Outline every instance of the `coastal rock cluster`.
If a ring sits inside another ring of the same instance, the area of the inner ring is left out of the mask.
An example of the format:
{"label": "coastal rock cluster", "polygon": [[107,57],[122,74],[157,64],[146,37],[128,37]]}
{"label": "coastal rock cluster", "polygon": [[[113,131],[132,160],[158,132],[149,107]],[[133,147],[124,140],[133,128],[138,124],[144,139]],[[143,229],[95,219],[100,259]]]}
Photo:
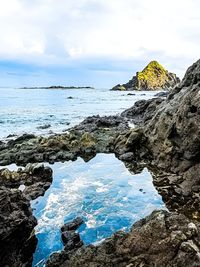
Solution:
{"label": "coastal rock cluster", "polygon": [[176,74],[169,72],[160,64],[156,61],[152,61],[141,71],[136,73],[136,76],[132,76],[134,77],[128,82],[124,84],[119,84],[113,87],[111,90],[127,91],[136,90],[168,90],[172,88],[177,85],[180,81],[180,80],[176,75]]}
{"label": "coastal rock cluster", "polygon": [[79,125],[71,129],[69,133],[54,135],[47,137],[37,137],[33,135],[24,135],[14,140],[11,140],[7,143],[2,143],[0,150],[0,165],[6,165],[14,163],[25,166],[24,165],[30,163],[46,162],[53,163],[57,161],[76,160],[79,155],[86,160],[90,159],[98,153],[107,153],[112,151],[115,138],[118,134],[128,131],[129,128],[128,121],[118,116],[103,117],[97,116],[93,116],[87,118]]}
{"label": "coastal rock cluster", "polygon": [[18,189],[23,188],[23,193],[27,198],[32,200],[40,196],[44,195],[45,191],[50,187],[52,180],[52,169],[49,167],[42,164],[32,164],[28,163],[24,169],[20,168],[19,167],[17,171],[11,171],[6,168],[0,169],[0,186],[4,186],[8,188],[14,188]]}
{"label": "coastal rock cluster", "polygon": [[[168,267],[175,266],[200,266],[200,175],[200,59],[188,69],[183,79],[169,94],[166,99],[158,97],[150,100],[137,101],[134,106],[117,116],[110,116],[106,117],[94,116],[88,118],[79,125],[70,129],[68,133],[43,137],[38,137],[31,135],[25,135],[7,142],[0,142],[0,165],[7,165],[13,163],[24,166],[30,163],[46,162],[53,163],[57,161],[74,160],[80,156],[87,162],[98,153],[115,153],[116,157],[123,161],[128,169],[133,172],[137,172],[146,166],[152,174],[155,187],[161,195],[169,211],[155,211],[149,216],[134,224],[130,233],[118,232],[98,245],[83,246],[75,230],[63,230],[62,235],[67,245],[63,251],[52,256],[47,263],[47,267],[65,267],[86,266],[97,267],[105,266],[109,267],[122,266],[130,267],[139,266],[164,266]],[[1,213],[9,220],[2,224],[9,225],[14,233],[16,228],[11,223],[5,207],[11,203],[21,203],[22,199],[27,203],[23,206],[14,205],[14,209],[18,210],[17,214],[25,209],[29,210],[27,197],[31,199],[36,198],[31,195],[31,190],[27,194],[21,192],[17,189],[10,189],[30,180],[37,188],[41,188],[39,182],[43,180],[50,183],[51,175],[50,169],[46,172],[42,166],[41,172],[30,174],[34,171],[22,174],[20,169],[15,174],[11,174],[5,169],[0,171],[0,182],[3,199],[7,199]],[[26,235],[29,236],[35,225],[35,221],[30,211],[26,211],[26,219],[31,221]],[[17,246],[13,246],[13,250],[9,252],[9,264],[14,262],[15,255],[23,255]],[[25,261],[22,256],[17,257],[18,266],[31,266],[23,265],[24,261],[30,263],[31,257]],[[17,244],[18,236],[12,235],[6,240]],[[0,262],[6,263],[5,249],[0,255]],[[10,198],[13,193],[18,195],[20,201]],[[73,246],[73,241],[77,242],[80,246]],[[134,128],[129,127],[130,122],[134,124]],[[5,230],[0,237],[6,237]],[[19,235],[23,234],[18,230]],[[5,194],[10,196],[5,198]]]}
{"label": "coastal rock cluster", "polygon": [[[69,267],[73,266],[78,267],[103,267],[113,267],[117,266],[121,267],[130,266],[130,267],[141,266],[147,267],[162,266],[168,267],[175,266],[199,266],[200,262],[199,249],[199,245],[200,234],[197,227],[200,226],[192,222],[183,215],[179,215],[175,213],[169,213],[165,211],[155,211],[149,216],[135,223],[129,233],[126,233],[122,231],[115,233],[112,237],[107,239],[97,246],[83,246],[70,252],[68,251],[63,251],[60,255],[56,254],[48,262],[46,266],[49,267]],[[59,261],[55,262],[55,257],[59,258]]]}

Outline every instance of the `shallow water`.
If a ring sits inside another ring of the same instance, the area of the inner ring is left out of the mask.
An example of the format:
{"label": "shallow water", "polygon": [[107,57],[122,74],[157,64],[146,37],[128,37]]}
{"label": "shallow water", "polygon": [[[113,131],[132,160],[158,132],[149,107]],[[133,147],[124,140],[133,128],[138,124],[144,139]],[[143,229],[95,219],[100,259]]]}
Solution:
{"label": "shallow water", "polygon": [[[157,93],[153,92],[131,92],[136,95],[128,95],[130,92],[109,91],[108,89],[69,89],[65,90],[55,89],[24,89],[0,88],[0,139],[6,137],[11,134],[16,134],[18,135],[26,132],[38,134],[47,134],[51,132],[59,133],[66,130],[70,127],[79,123],[88,116],[95,115],[110,115],[120,113],[125,109],[130,107],[138,100],[151,98]],[[38,129],[39,126],[50,125],[49,129]],[[68,98],[72,96],[72,100]]]}
{"label": "shallow water", "polygon": [[113,154],[99,154],[86,164],[81,158],[74,162],[57,163],[52,165],[54,178],[50,189],[46,191],[45,196],[31,202],[34,209],[34,214],[38,220],[38,224],[36,228],[37,237],[39,241],[34,258],[33,266],[40,262],[39,266],[43,266],[43,262],[52,252],[63,249],[59,230],[63,223],[71,220],[78,216],[82,217],[85,223],[78,229],[81,237],[85,244],[95,243],[104,239],[119,229],[129,230],[132,224],[139,219],[144,217],[149,214],[155,209],[165,208],[161,198],[152,184],[152,179],[151,175],[146,168],[139,174],[131,175],[122,162],[117,159]]}

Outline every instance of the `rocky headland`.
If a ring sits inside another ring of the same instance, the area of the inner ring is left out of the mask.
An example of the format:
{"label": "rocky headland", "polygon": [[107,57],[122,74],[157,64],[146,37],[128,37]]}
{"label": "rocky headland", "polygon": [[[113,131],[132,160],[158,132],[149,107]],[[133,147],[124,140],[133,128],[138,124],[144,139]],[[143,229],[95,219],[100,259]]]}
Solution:
{"label": "rocky headland", "polygon": [[116,91],[129,91],[136,90],[140,91],[144,90],[153,90],[151,91],[160,90],[170,90],[180,82],[180,79],[173,73],[167,71],[161,64],[156,61],[152,61],[141,71],[137,72],[135,76],[132,77],[127,83],[123,84],[119,84],[113,87],[111,90]]}
{"label": "rocky headland", "polygon": [[[82,244],[75,230],[67,230],[65,242],[69,244],[70,249],[65,249],[61,252],[52,255],[47,263],[48,267],[61,267],[86,266],[96,267],[105,266],[109,267],[122,266],[156,266],[160,267],[183,266],[200,266],[200,136],[200,59],[188,69],[183,79],[169,94],[166,99],[158,97],[150,100],[139,101],[131,108],[116,116],[101,117],[97,116],[89,117],[79,125],[70,129],[68,133],[45,137],[30,135],[25,135],[9,141],[0,143],[0,166],[7,165],[13,163],[24,166],[29,164],[27,169],[34,168],[30,163],[46,162],[53,163],[57,161],[75,160],[81,156],[86,162],[99,153],[115,153],[116,157],[123,161],[129,170],[136,173],[146,166],[152,174],[155,187],[161,195],[169,211],[156,211],[133,225],[130,233],[118,232],[97,246],[86,246]],[[14,206],[13,211],[16,216],[21,216],[19,221],[24,218],[20,214],[24,209],[28,210],[25,217],[26,221],[30,221],[28,230],[23,239],[28,241],[27,236],[33,237],[35,221],[28,206],[28,201],[43,193],[36,190],[40,186],[38,176],[45,184],[51,182],[51,171],[40,166],[40,174],[25,170],[23,175],[15,174],[16,178],[6,170],[0,171],[0,198],[5,199],[0,205],[2,209],[1,214],[6,222],[3,221],[1,229],[11,228],[11,235],[6,235],[4,230],[0,236],[0,244],[17,244],[19,236],[23,235],[21,228],[18,229],[12,221],[6,207],[10,205]],[[8,252],[2,250],[6,245],[0,246],[0,262],[6,267],[6,259],[8,259],[7,266],[30,266],[31,254],[28,260],[22,257],[25,245],[23,241],[19,246],[15,246]],[[30,179],[30,186],[35,185],[35,193],[31,195],[31,190],[26,194],[17,189],[10,189],[26,183]],[[20,202],[10,196],[15,193],[27,203],[22,207],[18,206]],[[134,124],[134,128],[129,127],[130,121]],[[22,255],[17,257],[17,264],[15,264],[15,255]],[[76,241],[74,247],[72,241]],[[18,235],[12,234],[17,231]]]}

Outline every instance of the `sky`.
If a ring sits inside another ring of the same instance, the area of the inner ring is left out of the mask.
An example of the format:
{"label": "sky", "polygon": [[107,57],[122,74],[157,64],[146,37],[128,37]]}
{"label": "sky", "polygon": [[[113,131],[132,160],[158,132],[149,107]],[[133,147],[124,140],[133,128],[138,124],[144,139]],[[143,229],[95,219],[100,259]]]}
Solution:
{"label": "sky", "polygon": [[167,69],[182,78],[187,68],[194,62],[199,59],[200,43],[200,0],[170,0],[166,1],[156,0],[5,0],[0,0],[1,5],[0,14],[0,87],[9,86],[43,86],[56,85],[93,86],[97,88],[109,88],[119,83],[127,82],[136,72],[141,70],[152,60],[157,60]]}

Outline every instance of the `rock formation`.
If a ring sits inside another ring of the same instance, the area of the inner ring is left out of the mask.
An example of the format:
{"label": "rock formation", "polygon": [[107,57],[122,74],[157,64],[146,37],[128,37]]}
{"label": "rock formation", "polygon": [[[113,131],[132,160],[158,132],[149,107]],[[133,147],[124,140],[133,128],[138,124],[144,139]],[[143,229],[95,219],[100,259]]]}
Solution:
{"label": "rock formation", "polygon": [[111,90],[118,90],[122,91],[126,90],[130,91],[131,90],[168,90],[172,88],[180,82],[180,80],[176,75],[176,74],[166,71],[163,66],[156,61],[151,61],[141,72],[137,72],[135,76],[127,83],[121,85],[119,84],[113,87]]}
{"label": "rock formation", "polygon": [[18,189],[21,185],[23,188],[23,192],[24,194],[27,198],[32,200],[40,196],[44,195],[45,191],[50,187],[52,180],[52,170],[50,167],[35,163],[36,164],[31,164],[29,163],[24,169],[20,168],[19,167],[17,171],[11,171],[6,168],[2,169],[0,169],[0,186],[4,186],[8,188],[14,188]]}
{"label": "rock formation", "polygon": [[34,228],[36,225],[36,219],[33,217],[29,201],[25,197],[21,191],[15,189],[13,190],[4,187],[0,187],[0,266],[5,267],[30,267],[32,263],[33,254],[35,250],[37,242],[34,232]]}
{"label": "rock formation", "polygon": [[76,250],[70,251],[64,251],[58,254],[48,261],[46,267],[104,267],[138,267],[136,266],[150,267],[159,266],[157,267],[188,266],[200,266],[199,245],[198,245],[200,237],[199,224],[196,224],[187,219],[184,215],[179,215],[175,213],[169,213],[166,211],[155,211],[149,216],[139,221],[133,225],[131,231],[127,233],[120,231],[116,233],[111,237],[102,242],[99,246],[95,246],[91,245],[86,247],[84,246]]}

